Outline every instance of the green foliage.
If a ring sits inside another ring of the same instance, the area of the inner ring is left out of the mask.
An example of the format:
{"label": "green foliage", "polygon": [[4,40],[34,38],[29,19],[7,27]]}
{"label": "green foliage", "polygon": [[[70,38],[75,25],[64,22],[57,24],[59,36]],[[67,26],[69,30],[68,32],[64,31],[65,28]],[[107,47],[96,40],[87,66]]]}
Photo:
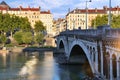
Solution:
{"label": "green foliage", "polygon": [[[108,15],[99,16],[99,15],[93,20],[92,21],[92,25],[95,29],[97,26],[103,25],[106,25],[108,22]],[[117,15],[112,15],[111,18],[111,27],[114,28],[120,28],[120,15],[116,16]]]}
{"label": "green foliage", "polygon": [[5,35],[1,35],[0,38],[0,40],[3,45],[4,46],[7,40],[7,37]]}
{"label": "green foliage", "polygon": [[23,43],[28,44],[30,44],[33,40],[33,36],[31,32],[24,32],[24,35],[22,37]]}
{"label": "green foliage", "polygon": [[14,36],[14,38],[17,42],[19,44],[30,44],[33,40],[33,36],[31,32],[27,32],[19,31],[20,32],[16,32]]}
{"label": "green foliage", "polygon": [[20,32],[16,32],[14,36],[14,38],[17,42],[18,44],[22,44],[23,43],[22,36],[24,35],[22,31],[18,31]]}
{"label": "green foliage", "polygon": [[35,41],[39,44],[43,44],[44,36],[42,33],[37,33],[37,35],[35,37]]}
{"label": "green foliage", "polygon": [[31,22],[29,22],[27,17],[23,18],[21,16],[20,21],[21,22],[19,26],[21,30],[26,31],[30,31],[32,29],[30,23]]}
{"label": "green foliage", "polygon": [[36,21],[34,26],[35,28],[34,27],[35,32],[41,32],[45,30],[46,30],[46,28],[41,21]]}
{"label": "green foliage", "polygon": [[16,16],[15,15],[5,14],[0,13],[0,31],[1,33],[5,33],[9,31],[11,32],[11,36],[12,34],[14,31],[14,30],[19,28],[20,29],[24,31],[30,31],[31,30],[31,26],[30,23],[26,17],[25,18]]}
{"label": "green foliage", "polygon": [[112,28],[120,28],[120,15],[116,16],[113,16],[112,22],[111,26],[112,24]]}

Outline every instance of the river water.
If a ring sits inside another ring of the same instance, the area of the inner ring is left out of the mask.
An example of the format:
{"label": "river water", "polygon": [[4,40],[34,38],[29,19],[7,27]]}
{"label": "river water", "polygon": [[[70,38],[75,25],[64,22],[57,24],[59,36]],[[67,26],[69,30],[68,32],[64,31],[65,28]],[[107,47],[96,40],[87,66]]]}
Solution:
{"label": "river water", "polygon": [[38,52],[40,53],[36,52],[27,54],[29,53],[10,53],[6,55],[7,54],[0,54],[0,80],[81,80],[86,76],[90,76],[91,74],[90,70],[89,72],[89,67],[80,65],[59,65],[59,64],[55,62],[55,60],[53,56],[53,52],[51,51],[48,51],[44,52]]}

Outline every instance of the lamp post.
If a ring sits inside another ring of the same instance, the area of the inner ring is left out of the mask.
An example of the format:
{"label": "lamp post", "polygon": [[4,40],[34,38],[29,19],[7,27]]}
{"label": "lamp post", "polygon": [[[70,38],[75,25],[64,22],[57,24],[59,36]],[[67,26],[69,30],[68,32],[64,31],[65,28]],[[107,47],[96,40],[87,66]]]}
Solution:
{"label": "lamp post", "polygon": [[87,30],[88,20],[88,13],[87,2],[91,2],[91,0],[88,1],[86,0],[86,20],[85,18],[86,22],[86,28]]}
{"label": "lamp post", "polygon": [[109,13],[108,20],[108,24],[111,28],[111,0],[109,0]]}

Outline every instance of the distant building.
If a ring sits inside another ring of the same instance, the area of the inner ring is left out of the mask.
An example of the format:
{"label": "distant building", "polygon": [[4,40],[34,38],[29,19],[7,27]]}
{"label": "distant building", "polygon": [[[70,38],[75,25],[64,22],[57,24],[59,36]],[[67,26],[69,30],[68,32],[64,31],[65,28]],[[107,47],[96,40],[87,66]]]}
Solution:
{"label": "distant building", "polygon": [[54,23],[53,27],[53,31],[54,33],[55,31],[54,36],[59,34],[61,32],[66,30],[66,19],[60,18],[56,20],[55,19],[53,23]]}
{"label": "distant building", "polygon": [[32,28],[34,28],[34,25],[36,21],[41,20],[46,27],[47,33],[48,35],[51,34],[52,30],[51,32],[51,28],[53,24],[52,22],[53,18],[53,17],[49,9],[49,11],[41,11],[40,7],[36,8],[32,8],[29,6],[26,8],[24,8],[21,6],[17,8],[12,8],[8,6],[10,5],[7,5],[3,0],[0,4],[0,13],[1,11],[4,15],[6,13],[13,14],[20,17],[27,17],[29,21],[31,24]]}
{"label": "distant building", "polygon": [[[77,9],[77,8],[69,12],[66,16],[67,25],[67,29],[71,30],[81,28],[82,29],[86,29],[86,9]],[[92,20],[96,18],[96,16],[100,15],[101,16],[109,13],[109,7],[108,9],[105,5],[103,8],[104,9],[96,9],[98,8],[92,9],[88,9],[87,14],[88,12],[88,18],[87,16],[88,20],[87,18],[88,23],[87,26],[88,28],[92,28],[91,25]],[[117,7],[111,8],[111,12],[112,14],[116,15],[120,14],[120,9],[118,5]]]}

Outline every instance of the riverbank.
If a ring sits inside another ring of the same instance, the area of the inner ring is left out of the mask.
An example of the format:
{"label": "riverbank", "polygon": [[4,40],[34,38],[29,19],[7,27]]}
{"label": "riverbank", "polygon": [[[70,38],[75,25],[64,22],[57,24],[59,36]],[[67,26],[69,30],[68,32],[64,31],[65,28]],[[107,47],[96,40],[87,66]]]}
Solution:
{"label": "riverbank", "polygon": [[7,47],[7,49],[11,52],[19,53],[22,52],[34,52],[47,51],[54,51],[55,48],[53,47]]}

